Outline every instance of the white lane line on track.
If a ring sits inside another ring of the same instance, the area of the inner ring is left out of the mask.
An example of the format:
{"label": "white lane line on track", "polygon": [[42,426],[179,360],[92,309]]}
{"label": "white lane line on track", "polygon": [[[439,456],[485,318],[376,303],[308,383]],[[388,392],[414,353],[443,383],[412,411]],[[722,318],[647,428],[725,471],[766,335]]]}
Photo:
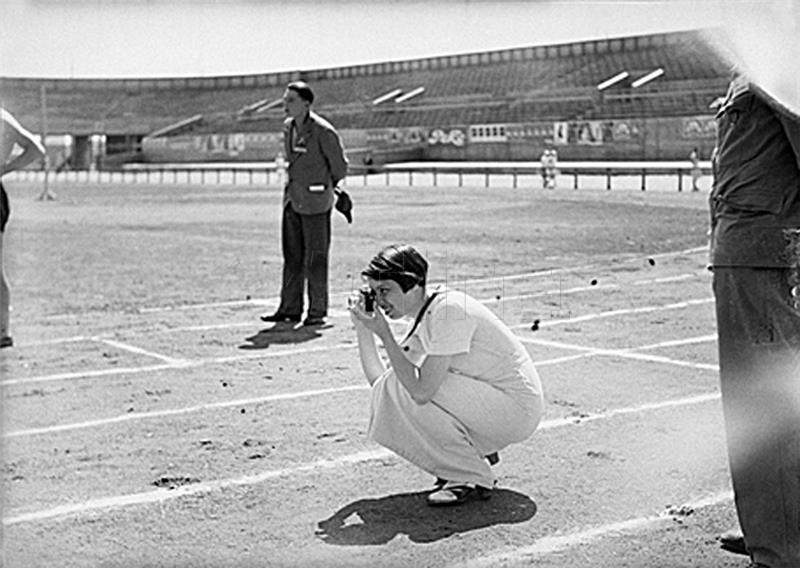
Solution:
{"label": "white lane line on track", "polygon": [[560,418],[543,421],[538,428],[540,430],[547,430],[564,426],[582,424],[596,421],[609,419],[614,417],[635,414],[640,414],[646,412],[697,404],[701,404],[717,400],[721,397],[719,393],[707,393],[699,395],[651,403],[647,403],[639,405],[614,409],[599,413],[589,413],[578,416]]}
{"label": "white lane line on track", "polygon": [[175,358],[164,355],[125,343],[110,339],[99,337],[93,337],[92,339],[110,346],[126,351],[158,359],[175,366],[184,366],[189,363],[188,360]]}
{"label": "white lane line on track", "polygon": [[[215,364],[270,357],[301,354],[339,349],[354,348],[355,344],[293,350],[245,355],[239,355],[192,361],[179,365],[171,365],[137,368],[106,369],[95,371],[76,372],[6,380],[1,382],[0,385],[8,385],[95,377],[131,373],[147,372],[172,368],[178,368],[195,367],[207,364]],[[672,304],[649,306],[602,312],[558,320],[552,320],[541,322],[540,327],[559,325],[632,314],[647,313],[677,309],[713,302],[713,297],[704,299],[690,300]],[[510,325],[512,330],[526,328],[531,324]]]}
{"label": "white lane line on track", "polygon": [[183,311],[196,309],[217,308],[247,306],[261,306],[279,302],[279,298],[266,298],[262,299],[235,300],[219,302],[213,302],[172,306],[154,307],[144,307],[137,310],[140,314],[165,312],[168,311]]}
{"label": "white lane line on track", "polygon": [[[553,289],[519,295],[486,298],[478,301],[485,304],[524,300],[555,295],[565,295],[591,291],[611,290],[621,288],[621,284],[597,284],[593,285],[575,287],[564,289]],[[696,274],[686,273],[676,276],[634,281],[632,285],[643,286],[689,280],[696,278]],[[250,300],[238,302],[229,302],[217,304],[198,304],[190,306],[194,308],[223,307],[236,304],[270,305],[276,303],[277,299],[264,299],[262,300]],[[252,323],[237,323],[233,324],[223,324],[200,326],[190,326],[179,328],[174,328],[164,331],[197,331],[215,329],[223,329],[227,326],[236,327],[252,326]],[[331,316],[347,316],[346,310],[340,310],[332,309]],[[143,313],[147,311],[170,311],[157,308],[139,310]],[[173,310],[188,309],[182,307],[178,307]]]}
{"label": "white lane line on track", "polygon": [[[514,280],[535,277],[550,276],[558,274],[571,273],[575,273],[583,271],[589,271],[601,268],[608,269],[609,265],[590,264],[579,267],[566,267],[537,271],[524,273],[513,275],[488,277],[459,281],[468,284],[477,284],[489,282]],[[703,251],[707,251],[707,247],[695,247],[678,251],[673,251],[652,255],[648,258],[661,258],[691,254],[695,254]],[[643,260],[644,257],[637,256],[622,261],[618,264],[623,264]]]}
{"label": "white lane line on track", "polygon": [[[523,300],[554,295],[563,295],[591,291],[610,290],[622,288],[619,284],[602,284],[576,287],[561,290],[557,289],[552,289],[544,291],[497,298],[496,296],[479,300],[481,303],[488,304]],[[196,325],[162,329],[157,333],[171,333],[189,331],[204,331],[242,327],[256,327],[257,322],[250,321],[221,324]],[[278,299],[265,299],[189,305],[188,309],[199,308],[222,307],[233,305],[268,305],[277,303]],[[695,274],[687,273],[678,276],[636,281],[632,284],[639,286],[686,280],[696,278]],[[77,342],[92,339],[84,336],[78,336],[26,343],[18,347],[28,347],[69,342]],[[347,309],[330,308],[330,317],[348,317]],[[176,311],[185,308],[180,306],[179,307],[157,308],[139,310],[153,312]],[[102,334],[94,338],[103,338]],[[557,320],[562,322],[567,320]]]}
{"label": "white lane line on track", "polygon": [[[352,390],[367,390],[368,386],[349,386],[274,395],[267,395],[263,397],[211,403],[184,408],[145,412],[128,413],[114,417],[76,423],[20,430],[3,433],[2,437],[20,437],[30,435],[53,433],[137,420],[149,419],[183,414],[203,410],[300,398],[322,394],[332,394]],[[582,351],[581,353],[549,359],[535,361],[536,367],[543,367],[601,355],[611,355],[623,357],[629,353],[625,351],[601,350],[565,343],[546,340],[534,340],[527,343],[535,343],[553,347]],[[715,340],[717,336],[710,335],[645,345],[632,349],[645,350],[668,346],[676,346]],[[686,366],[696,366],[696,363],[664,358],[660,358],[655,362]],[[713,368],[709,366],[703,368]]]}
{"label": "white lane line on track", "polygon": [[[347,391],[368,390],[369,385],[358,385],[296,392],[279,394],[247,399],[242,399],[197,405],[189,407],[145,412],[133,412],[113,417],[82,422],[12,431],[3,433],[1,437],[8,438],[61,432],[71,430],[95,427],[124,422],[165,417],[185,414],[197,411],[255,404],[308,397],[324,394],[334,394]],[[536,361],[536,367],[558,364],[563,362],[595,355],[590,352],[575,355],[545,360]]]}
{"label": "white lane line on track", "polygon": [[694,274],[687,273],[675,276],[652,279],[634,281],[633,284],[638,286],[654,284],[669,283],[693,279],[697,276]]}
{"label": "white lane line on track", "polygon": [[[663,524],[674,522],[674,516],[665,511],[665,513],[650,515],[587,528],[569,533],[544,536],[529,545],[511,549],[504,552],[497,552],[481,557],[471,559],[465,563],[458,563],[459,568],[466,568],[530,566],[535,562],[535,558],[559,552],[582,545],[586,545],[603,538],[656,529]],[[733,499],[732,491],[724,491],[714,494],[695,498],[682,506],[695,510],[728,502]]]}
{"label": "white lane line on track", "polygon": [[[666,310],[680,309],[714,302],[714,297],[684,301],[670,304],[655,306],[647,306],[636,308],[632,308],[613,310],[598,313],[552,320],[544,320],[539,323],[539,327],[545,327],[564,324],[581,322],[612,317],[645,313],[649,313]],[[513,329],[522,329],[530,326],[532,324],[526,323],[509,326]]]}
{"label": "white lane line on track", "polygon": [[632,359],[713,371],[719,371],[719,365],[679,360],[662,356],[645,354],[635,352],[642,349],[654,349],[671,346],[677,346],[714,340],[716,336],[703,336],[682,340],[676,340],[653,344],[635,348],[623,349],[610,349],[587,347],[555,341],[528,337],[520,337],[521,342],[544,346],[583,351],[588,355],[597,355]]}
{"label": "white lane line on track", "polygon": [[[602,268],[608,268],[608,265],[591,264],[580,267],[565,267],[507,275],[495,276],[462,280],[453,280],[457,283],[467,285],[516,280],[528,278],[539,278],[558,274],[571,273]],[[138,313],[153,313],[222,307],[278,305],[279,298],[269,298],[209,303],[190,304],[177,306],[148,307],[140,308]],[[707,250],[706,245],[687,249],[656,254],[649,257],[654,259],[695,254]],[[353,291],[339,291],[331,294],[332,297],[349,296]],[[639,256],[624,260],[621,264],[642,260]],[[69,314],[65,314],[51,317],[63,317]]]}
{"label": "white lane line on track", "polygon": [[[199,483],[183,486],[173,490],[158,490],[89,500],[80,503],[68,504],[38,511],[23,513],[15,513],[3,518],[3,525],[9,525],[44,520],[88,512],[165,501],[188,495],[207,493],[235,486],[254,485],[278,477],[291,476],[319,469],[328,469],[380,459],[393,458],[396,456],[389,450],[380,450],[365,451],[278,470],[272,470],[253,475]],[[719,395],[714,393],[615,409],[606,412],[580,417],[543,421],[538,429],[547,430],[568,426],[578,426],[586,423],[619,416],[703,403],[718,399]]]}
{"label": "white lane line on track", "polygon": [[82,371],[39,376],[10,379],[0,382],[0,385],[5,386],[42,382],[104,377],[125,374],[134,374],[182,368],[188,367],[193,365],[180,366],[173,364],[163,364],[140,367],[116,368],[103,369],[90,371]]}
{"label": "white lane line on track", "polygon": [[561,290],[555,289],[532,293],[509,296],[505,296],[489,298],[478,300],[482,303],[486,304],[506,302],[523,300],[554,295],[564,295],[588,291],[617,289],[621,287],[616,284],[607,284],[609,285],[582,286]]}
{"label": "white lane line on track", "polygon": [[130,421],[176,416],[190,413],[231,407],[256,405],[266,403],[354,391],[369,390],[369,385],[353,385],[341,387],[311,390],[291,393],[282,393],[260,397],[233,400],[202,404],[187,407],[147,412],[132,412],[114,417],[75,423],[13,431],[3,434],[3,438],[10,438],[49,433],[53,433],[85,428],[89,428]]}
{"label": "white lane line on track", "polygon": [[135,374],[167,370],[194,368],[211,364],[219,364],[250,360],[264,359],[276,357],[301,355],[336,350],[355,349],[357,344],[338,344],[336,345],[312,348],[294,349],[287,349],[239,355],[200,359],[179,364],[167,364],[142,367],[120,368],[115,368],[90,371],[84,371],[11,379],[0,382],[2,386],[43,382],[92,378],[125,374]]}
{"label": "white lane line on track", "polygon": [[392,455],[389,450],[380,449],[360,452],[331,459],[325,459],[299,466],[228,479],[197,483],[178,487],[174,489],[160,489],[152,491],[94,499],[79,503],[63,505],[49,509],[19,514],[3,518],[3,525],[8,526],[28,522],[38,521],[93,511],[153,503],[157,503],[189,495],[204,494],[232,487],[254,485],[274,478],[295,475],[315,470],[336,468],[345,465],[386,458]]}

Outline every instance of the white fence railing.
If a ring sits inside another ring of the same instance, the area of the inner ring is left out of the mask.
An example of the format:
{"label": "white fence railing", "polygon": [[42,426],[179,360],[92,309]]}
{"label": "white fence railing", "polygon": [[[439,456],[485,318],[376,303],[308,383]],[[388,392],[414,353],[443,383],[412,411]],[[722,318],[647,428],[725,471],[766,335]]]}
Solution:
{"label": "white fence railing", "polygon": [[[286,173],[278,170],[272,162],[263,163],[149,164],[130,165],[119,171],[71,171],[49,172],[26,170],[9,174],[17,179],[55,183],[204,184],[235,185],[283,185]],[[345,185],[451,186],[518,187],[541,187],[541,165],[536,162],[411,162],[355,169],[347,177]],[[579,189],[583,183],[595,188],[616,189],[654,189],[683,191],[684,187],[691,189],[692,164],[688,161],[656,162],[562,162],[558,164],[558,185],[563,188]],[[710,161],[700,163],[700,170],[703,176],[710,174]]]}

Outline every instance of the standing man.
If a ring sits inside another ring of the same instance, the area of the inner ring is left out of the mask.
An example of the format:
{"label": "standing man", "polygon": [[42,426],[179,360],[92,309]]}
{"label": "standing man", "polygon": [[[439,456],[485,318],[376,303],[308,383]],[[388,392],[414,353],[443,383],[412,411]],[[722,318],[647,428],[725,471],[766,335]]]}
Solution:
{"label": "standing man", "polygon": [[[0,177],[7,173],[24,167],[33,161],[42,158],[45,153],[44,146],[28,131],[22,127],[12,115],[0,106]],[[13,343],[9,328],[10,293],[4,270],[3,236],[10,213],[10,207],[7,194],[0,181],[0,348],[11,347]],[[12,152],[16,144],[23,151],[12,158]]]}
{"label": "standing man", "polygon": [[800,226],[800,119],[755,85],[742,78],[734,79],[717,114],[718,136],[713,162],[714,184],[710,197],[711,217],[711,258],[717,322],[721,391],[732,483],[742,538],[741,546],[727,547],[748,553],[754,567],[789,568],[800,566],[800,305],[792,295],[797,293],[796,275],[800,269],[800,253],[791,241]]}
{"label": "standing man", "polygon": [[321,325],[327,315],[328,303],[328,270],[331,233],[331,212],[334,202],[334,189],[345,176],[348,164],[339,135],[331,124],[310,109],[315,97],[306,82],[298,81],[288,84],[283,97],[286,116],[283,127],[285,154],[288,160],[288,181],[284,190],[282,229],[283,272],[280,304],[275,314],[261,316],[262,321],[295,323],[301,320],[304,304],[303,292],[307,281],[309,305],[304,325]]}

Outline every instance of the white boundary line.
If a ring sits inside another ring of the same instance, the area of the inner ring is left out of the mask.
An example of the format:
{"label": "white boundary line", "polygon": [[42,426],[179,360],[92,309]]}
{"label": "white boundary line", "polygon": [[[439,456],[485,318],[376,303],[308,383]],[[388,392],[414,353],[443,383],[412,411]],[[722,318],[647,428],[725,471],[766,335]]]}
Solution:
{"label": "white boundary line", "polygon": [[[533,544],[473,559],[457,564],[461,568],[475,568],[505,566],[532,566],[535,562],[535,558],[566,550],[577,546],[589,544],[604,537],[655,529],[674,520],[674,516],[665,511],[664,513],[630,519],[602,525],[564,534],[549,535],[538,539]],[[733,500],[733,491],[724,491],[715,494],[695,498],[684,506],[693,509],[701,509]]]}
{"label": "white boundary line", "polygon": [[[452,280],[458,284],[471,285],[497,281],[507,281],[528,278],[537,278],[566,273],[573,273],[600,268],[608,268],[608,265],[589,264],[581,267],[571,268],[561,268],[547,269],[503,276],[494,276],[462,280]],[[236,300],[213,303],[204,303],[173,306],[165,306],[143,307],[138,310],[139,314],[152,313],[221,307],[248,306],[246,305],[259,306],[277,304],[279,297],[244,300]],[[655,254],[648,257],[653,259],[694,254],[708,250],[706,245],[682,250]],[[625,264],[642,260],[646,257],[638,256],[633,256],[630,258],[622,260],[616,264]],[[350,290],[330,293],[332,297],[351,294]],[[68,317],[76,314],[58,314],[48,317]]]}
{"label": "white boundary line", "polygon": [[[0,382],[3,386],[19,384],[86,378],[134,373],[148,372],[169,369],[196,367],[208,364],[216,364],[255,359],[328,351],[336,349],[348,349],[355,348],[356,344],[340,344],[333,346],[280,351],[273,351],[248,355],[238,355],[191,361],[186,361],[175,359],[175,363],[163,365],[138,368],[119,368],[56,374],[5,380]],[[556,320],[546,320],[540,323],[540,327],[546,327],[625,315],[655,312],[665,310],[680,309],[713,302],[713,297],[670,304],[615,310]],[[529,328],[530,324],[526,323],[509,326],[513,330]]]}
{"label": "white boundary line", "polygon": [[483,299],[478,301],[485,304],[498,303],[523,300],[554,295],[564,295],[589,291],[600,290],[618,289],[620,286],[616,284],[608,284],[604,285],[585,286],[570,288],[562,290],[554,289],[531,293],[512,296],[502,296],[498,299],[497,297]]}
{"label": "white boundary line", "polygon": [[670,277],[665,277],[653,279],[633,281],[633,285],[637,286],[644,285],[656,284],[669,283],[683,281],[693,279],[697,277],[696,274],[690,273],[687,273],[679,275]]}
{"label": "white boundary line", "polygon": [[[305,391],[266,396],[256,398],[210,403],[177,409],[170,409],[148,412],[128,413],[114,417],[76,423],[20,430],[4,433],[2,437],[15,437],[58,432],[137,420],[184,414],[209,409],[248,404],[255,404],[280,400],[292,399],[369,388],[356,386],[346,386],[327,389]],[[635,351],[656,349],[666,347],[700,343],[717,340],[715,334],[645,345],[624,350],[598,349],[549,340],[541,340],[533,338],[520,338],[523,342],[557,348],[583,351],[579,354],[564,356],[551,359],[535,361],[537,367],[549,366],[589,357],[598,356],[626,357],[640,360],[717,371],[719,366],[691,362],[656,356],[651,356],[635,353]],[[168,369],[177,368],[169,365],[148,368]]]}
{"label": "white boundary line", "polygon": [[[638,308],[633,308],[613,310],[598,313],[552,320],[544,320],[539,323],[539,327],[545,327],[569,323],[574,323],[619,316],[654,312],[664,310],[681,309],[693,306],[714,302],[714,297],[692,300],[657,306],[646,306]],[[510,329],[519,329],[530,327],[529,323],[512,325]]]}
{"label": "white boundary line", "polygon": [[94,341],[100,342],[116,348],[138,354],[143,355],[161,360],[171,365],[182,366],[189,364],[189,361],[183,359],[179,359],[160,354],[118,341],[99,337],[92,337]]}
{"label": "white boundary line", "polygon": [[635,352],[642,349],[653,349],[714,340],[715,336],[702,336],[697,338],[691,338],[687,340],[675,340],[657,344],[653,344],[642,347],[623,349],[609,349],[585,347],[562,342],[526,337],[519,337],[523,343],[535,344],[543,346],[584,351],[588,355],[602,355],[612,357],[626,358],[658,363],[668,364],[718,372],[719,368],[716,364],[698,363],[674,359],[662,356],[645,354]]}
{"label": "white boundary line", "polygon": [[335,350],[353,349],[358,346],[354,344],[340,344],[329,346],[299,349],[288,349],[255,353],[194,360],[181,363],[155,365],[144,367],[114,368],[91,371],[84,371],[11,379],[0,382],[0,386],[89,378],[93,378],[125,374],[135,374],[165,370],[193,368],[211,364],[219,364],[258,359],[263,359],[286,356],[302,355]]}
{"label": "white boundary line", "polygon": [[[598,284],[594,285],[575,287],[561,290],[553,289],[530,293],[511,296],[503,296],[499,300],[496,296],[479,300],[481,303],[488,304],[517,301],[554,295],[564,295],[583,292],[618,289],[622,287],[618,284]],[[228,323],[185,326],[176,327],[160,330],[156,333],[163,334],[190,331],[202,331],[243,327],[253,327],[259,324],[253,321]],[[79,336],[26,343],[21,347],[27,347],[90,340],[103,340],[104,335],[91,337]],[[678,276],[634,281],[633,285],[640,286],[687,280],[696,278],[695,274],[685,273]],[[343,309],[331,308],[329,312],[329,317],[348,317],[347,310]],[[230,302],[216,303],[194,305],[201,307],[223,307],[231,304]],[[249,300],[242,303],[270,304],[271,300]],[[180,310],[181,306],[176,308],[164,309],[157,308],[156,311],[163,311]]]}
{"label": "white boundary line", "polygon": [[160,489],[144,492],[89,500],[81,503],[67,504],[44,510],[19,514],[3,518],[3,525],[7,526],[22,523],[49,519],[92,511],[167,501],[189,495],[203,494],[223,490],[231,487],[253,485],[278,477],[290,476],[315,470],[333,468],[348,464],[354,464],[389,457],[393,454],[387,449],[360,452],[331,459],[325,459],[299,466],[263,472],[258,474],[186,485],[171,489]]}
{"label": "white boundary line", "polygon": [[89,428],[124,422],[181,415],[196,412],[230,407],[261,404],[271,402],[356,391],[369,389],[369,385],[354,385],[333,388],[312,390],[290,393],[283,393],[254,398],[233,400],[202,404],[181,408],[144,412],[136,412],[128,413],[114,417],[74,423],[14,431],[2,434],[4,438],[11,438]]}
{"label": "white boundary line", "polygon": [[[94,499],[78,503],[61,505],[53,508],[25,513],[13,513],[1,521],[6,526],[27,522],[38,521],[93,511],[166,501],[188,495],[209,493],[231,487],[257,484],[278,477],[291,476],[319,469],[328,469],[375,460],[395,457],[391,451],[383,449],[360,452],[283,469],[266,471],[258,474],[186,485],[173,490],[160,489],[151,491]],[[561,427],[578,425],[598,420],[656,410],[703,403],[720,398],[716,392],[692,397],[639,405],[632,407],[613,409],[607,412],[573,419],[559,419],[543,422],[538,426],[542,431]]]}
{"label": "white boundary line", "polygon": [[[53,433],[100,426],[137,420],[149,419],[186,414],[192,412],[236,406],[258,404],[269,402],[302,398],[313,396],[369,389],[369,385],[357,385],[278,394],[246,399],[241,399],[202,404],[183,408],[161,410],[146,412],[134,412],[107,418],[81,422],[51,426],[19,430],[3,433],[1,437],[8,438]],[[534,362],[537,367],[541,367],[596,355],[591,350],[581,354]]]}

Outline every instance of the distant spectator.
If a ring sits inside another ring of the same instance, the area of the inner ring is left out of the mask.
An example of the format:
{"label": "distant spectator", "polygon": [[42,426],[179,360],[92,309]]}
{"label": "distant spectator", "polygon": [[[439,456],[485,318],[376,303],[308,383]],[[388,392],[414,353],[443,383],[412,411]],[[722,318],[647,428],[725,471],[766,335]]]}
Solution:
{"label": "distant spectator", "polygon": [[702,172],[700,164],[700,155],[699,150],[696,146],[691,152],[689,156],[690,160],[692,164],[691,174],[692,180],[692,191],[699,191],[698,182],[702,176]]}
{"label": "distant spectator", "polygon": [[[8,112],[0,106],[0,179],[7,173],[23,168],[30,163],[45,156],[45,148],[31,133],[21,126],[15,118]],[[9,327],[10,293],[4,270],[3,236],[10,213],[10,206],[5,189],[0,181],[0,348],[11,347],[13,343]],[[19,146],[23,151],[12,158],[12,154],[15,146]]]}
{"label": "distant spectator", "polygon": [[540,161],[542,166],[543,189],[556,189],[557,165],[557,154],[556,149],[548,148],[543,151]]}

